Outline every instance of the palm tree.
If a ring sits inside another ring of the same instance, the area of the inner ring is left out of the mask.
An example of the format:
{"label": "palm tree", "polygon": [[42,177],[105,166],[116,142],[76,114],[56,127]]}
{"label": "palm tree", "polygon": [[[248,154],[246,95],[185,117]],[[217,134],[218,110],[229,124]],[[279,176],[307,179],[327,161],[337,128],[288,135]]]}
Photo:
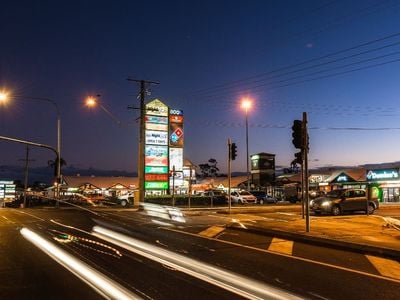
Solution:
{"label": "palm tree", "polygon": [[[47,162],[49,167],[54,168],[54,176],[57,176],[57,158],[54,160],[50,160]],[[67,165],[67,162],[62,158],[60,158],[60,168],[61,168],[66,165]]]}

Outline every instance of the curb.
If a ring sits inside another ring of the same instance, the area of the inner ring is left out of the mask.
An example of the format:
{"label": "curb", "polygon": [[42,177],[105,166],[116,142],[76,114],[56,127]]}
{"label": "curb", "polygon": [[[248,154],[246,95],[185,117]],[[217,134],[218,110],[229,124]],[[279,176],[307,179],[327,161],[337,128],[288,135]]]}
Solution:
{"label": "curb", "polygon": [[369,245],[341,241],[327,238],[323,238],[314,236],[309,236],[305,234],[301,234],[278,230],[255,227],[246,225],[247,229],[238,226],[232,225],[228,225],[227,228],[239,231],[243,231],[258,234],[277,237],[281,238],[314,245],[318,246],[334,248],[340,250],[344,250],[364,254],[369,254],[382,257],[394,259],[399,261],[400,257],[400,250]]}

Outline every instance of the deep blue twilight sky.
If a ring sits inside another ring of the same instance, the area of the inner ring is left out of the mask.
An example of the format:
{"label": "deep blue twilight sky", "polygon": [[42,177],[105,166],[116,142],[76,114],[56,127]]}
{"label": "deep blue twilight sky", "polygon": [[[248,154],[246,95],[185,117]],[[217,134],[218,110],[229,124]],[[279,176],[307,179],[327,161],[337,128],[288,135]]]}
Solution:
{"label": "deep blue twilight sky", "polygon": [[[34,1],[4,0],[0,10],[0,89],[6,89],[14,95],[52,98],[60,105],[62,125],[62,155],[69,164],[77,167],[137,171],[138,125],[119,126],[101,109],[90,110],[83,105],[86,96],[100,93],[103,105],[125,122],[134,124],[139,112],[126,110],[128,105],[137,105],[138,86],[126,80],[127,76],[160,81],[160,85],[152,88],[147,100],[158,98],[174,108],[183,109],[185,114],[185,156],[199,165],[212,157],[217,160],[222,171],[226,171],[226,141],[229,136],[238,144],[238,158],[233,165],[233,171],[245,171],[245,141],[244,114],[239,105],[241,97],[250,96],[256,105],[249,113],[249,153],[264,152],[276,153],[277,165],[288,165],[293,158],[294,149],[291,142],[291,123],[305,111],[309,112],[310,140],[310,167],[388,162],[400,160],[400,111],[399,107],[400,81],[400,0],[343,0],[181,1]],[[56,145],[56,122],[54,109],[49,104],[19,99],[0,107],[0,135],[30,140]],[[20,165],[26,149],[23,145],[0,142],[0,165]],[[35,149],[31,151],[32,166],[44,166],[53,155],[43,150]],[[318,57],[355,47],[322,59]],[[349,128],[380,129],[386,130],[348,130]]]}

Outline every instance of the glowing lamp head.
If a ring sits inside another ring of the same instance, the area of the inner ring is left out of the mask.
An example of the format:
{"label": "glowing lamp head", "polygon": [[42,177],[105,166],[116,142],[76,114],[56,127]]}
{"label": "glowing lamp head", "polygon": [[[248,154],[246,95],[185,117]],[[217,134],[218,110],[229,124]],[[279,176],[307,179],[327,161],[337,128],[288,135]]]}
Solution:
{"label": "glowing lamp head", "polygon": [[95,98],[93,97],[88,97],[86,100],[86,104],[88,107],[92,107],[96,106],[97,102]]}
{"label": "glowing lamp head", "polygon": [[8,99],[8,93],[4,91],[0,91],[0,103],[5,103]]}
{"label": "glowing lamp head", "polygon": [[243,99],[241,103],[241,107],[247,111],[251,108],[252,104],[252,103],[249,99],[245,98],[247,99]]}

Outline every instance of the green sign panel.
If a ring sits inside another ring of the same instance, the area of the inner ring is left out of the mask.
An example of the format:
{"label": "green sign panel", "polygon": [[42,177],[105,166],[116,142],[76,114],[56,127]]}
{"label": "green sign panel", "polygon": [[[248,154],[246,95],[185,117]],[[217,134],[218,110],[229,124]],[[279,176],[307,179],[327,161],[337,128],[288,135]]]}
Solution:
{"label": "green sign panel", "polygon": [[168,182],[147,182],[146,180],[145,185],[145,189],[168,189]]}
{"label": "green sign panel", "polygon": [[145,173],[148,174],[167,174],[168,172],[168,167],[152,166],[146,166],[145,169]]}

